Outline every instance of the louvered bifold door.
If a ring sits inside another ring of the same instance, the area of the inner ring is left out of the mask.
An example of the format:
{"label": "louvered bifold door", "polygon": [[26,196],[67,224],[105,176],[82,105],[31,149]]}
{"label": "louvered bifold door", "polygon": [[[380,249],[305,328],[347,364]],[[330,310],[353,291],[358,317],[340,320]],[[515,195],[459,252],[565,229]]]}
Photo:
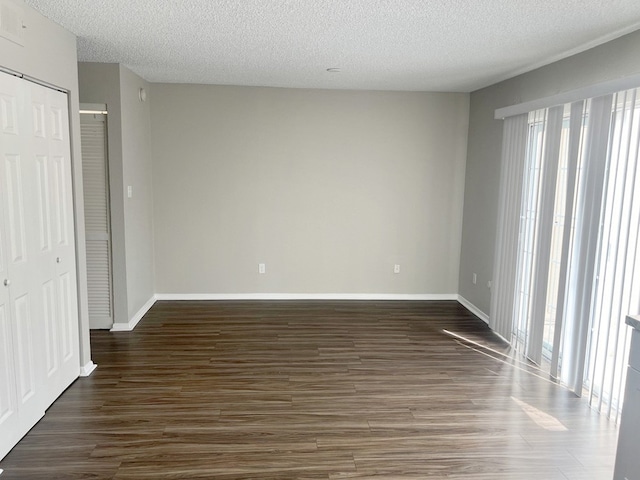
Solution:
{"label": "louvered bifold door", "polygon": [[113,325],[112,304],[111,245],[110,229],[106,122],[106,116],[99,114],[82,114],[81,119],[81,131],[85,216],[89,313],[91,328],[109,328]]}

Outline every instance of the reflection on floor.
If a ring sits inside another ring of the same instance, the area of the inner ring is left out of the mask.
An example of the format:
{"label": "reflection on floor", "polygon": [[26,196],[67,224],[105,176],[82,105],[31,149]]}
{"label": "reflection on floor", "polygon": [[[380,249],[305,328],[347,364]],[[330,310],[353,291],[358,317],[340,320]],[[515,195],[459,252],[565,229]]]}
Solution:
{"label": "reflection on floor", "polygon": [[455,302],[158,302],[132,333],[92,332],[93,359],[99,367],[90,377],[77,380],[50,409],[44,418],[2,462],[3,480],[70,478],[160,479],[189,478],[242,479],[524,479],[567,480],[606,479],[612,476],[617,434],[615,425],[587,407],[586,402],[525,366],[508,361],[499,354],[508,351],[480,321]]}

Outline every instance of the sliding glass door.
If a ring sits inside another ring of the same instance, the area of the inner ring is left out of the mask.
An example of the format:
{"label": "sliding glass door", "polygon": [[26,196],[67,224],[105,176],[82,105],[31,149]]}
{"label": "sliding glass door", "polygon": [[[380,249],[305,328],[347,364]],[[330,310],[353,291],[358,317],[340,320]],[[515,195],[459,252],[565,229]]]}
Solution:
{"label": "sliding glass door", "polygon": [[605,194],[600,236],[600,244],[593,310],[591,322],[592,326],[588,351],[586,381],[589,391],[590,402],[602,411],[617,418],[624,393],[624,377],[629,351],[630,333],[623,320],[627,314],[634,314],[640,312],[640,245],[639,238],[640,218],[640,174],[638,170],[638,151],[640,144],[640,96],[637,89],[615,94],[613,103],[609,153],[608,171],[605,181]]}
{"label": "sliding glass door", "polygon": [[523,170],[513,309],[512,343],[522,354],[581,395],[587,392],[590,403],[610,416],[617,417],[622,397],[630,336],[624,321],[626,315],[640,312],[640,195],[640,174],[638,164],[638,152],[640,145],[640,91],[631,90],[617,94],[529,112],[527,134]]}

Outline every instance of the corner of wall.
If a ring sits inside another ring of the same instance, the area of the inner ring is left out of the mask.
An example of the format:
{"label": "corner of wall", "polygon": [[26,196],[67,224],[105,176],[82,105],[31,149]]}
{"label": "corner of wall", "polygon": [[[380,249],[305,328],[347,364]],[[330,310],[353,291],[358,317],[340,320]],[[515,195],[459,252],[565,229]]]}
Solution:
{"label": "corner of wall", "polygon": [[120,64],[106,63],[83,62],[78,64],[80,98],[83,103],[99,103],[106,104],[108,112],[107,120],[109,181],[112,263],[113,305],[113,315],[115,323],[129,322],[128,308],[128,294],[126,270],[126,250],[124,212],[122,125],[121,92],[120,87]]}
{"label": "corner of wall", "polygon": [[150,84],[145,80],[124,66],[119,67],[119,84],[121,95],[122,135],[122,186],[124,193],[124,213],[126,256],[126,270],[129,317],[135,317],[140,308],[144,306],[149,296],[154,294],[155,281],[153,247],[154,243],[153,220],[153,186],[151,140]]}
{"label": "corner of wall", "polygon": [[157,300],[157,295],[153,295],[129,320],[128,322],[115,322],[109,331],[114,332],[122,332],[133,331],[138,324],[142,319],[147,312],[151,309]]}
{"label": "corner of wall", "polygon": [[480,309],[461,295],[458,295],[458,302],[464,306],[468,310],[483,321],[488,324],[489,322],[489,315]]}

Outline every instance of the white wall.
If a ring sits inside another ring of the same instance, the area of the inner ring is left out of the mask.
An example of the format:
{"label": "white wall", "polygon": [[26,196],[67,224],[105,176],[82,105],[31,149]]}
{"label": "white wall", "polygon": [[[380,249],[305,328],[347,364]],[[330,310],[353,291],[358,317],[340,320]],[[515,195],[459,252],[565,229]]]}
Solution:
{"label": "white wall", "polygon": [[[492,279],[497,218],[498,196],[502,134],[502,120],[494,120],[494,111],[498,108],[521,103],[621,78],[640,74],[640,30],[633,33],[571,57],[472,93],[471,100],[463,227],[459,292],[465,298],[485,313],[489,314],[490,294],[485,282]],[[473,272],[479,276],[476,286],[472,282]]]}
{"label": "white wall", "polygon": [[[156,292],[163,294],[296,293],[434,294],[439,296],[457,293],[469,96],[465,94],[333,91],[243,87],[153,84],[151,108],[152,129]],[[266,263],[267,274],[258,275],[259,262]],[[393,264],[401,264],[401,274],[393,275]]]}
{"label": "white wall", "polygon": [[70,118],[71,148],[74,185],[74,211],[76,232],[78,294],[80,330],[80,359],[83,366],[91,363],[86,280],[86,264],[83,197],[82,190],[82,166],[81,161],[77,61],[75,36],[44,17],[18,0],[13,2],[24,9],[24,47],[0,37],[0,66],[13,70],[64,89],[68,91]]}
{"label": "white wall", "polygon": [[[79,63],[80,98],[83,103],[107,104],[108,113],[108,145],[111,212],[114,311],[114,322],[127,325],[154,294],[152,176],[152,163],[150,139],[150,100],[141,103],[138,93],[140,88],[151,89],[148,83],[120,64]],[[127,197],[127,185],[133,188],[133,198]],[[109,328],[111,325],[92,325],[92,328]]]}

